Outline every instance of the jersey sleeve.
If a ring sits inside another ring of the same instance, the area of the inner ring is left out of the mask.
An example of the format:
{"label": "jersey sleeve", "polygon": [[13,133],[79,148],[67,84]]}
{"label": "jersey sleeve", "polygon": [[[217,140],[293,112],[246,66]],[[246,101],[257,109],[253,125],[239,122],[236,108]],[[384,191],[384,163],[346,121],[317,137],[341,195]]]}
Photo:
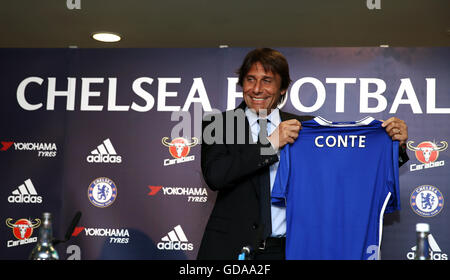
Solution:
{"label": "jersey sleeve", "polygon": [[286,200],[288,188],[289,175],[290,167],[290,144],[288,144],[280,151],[280,160],[272,190],[271,197],[272,204],[278,206],[286,206]]}
{"label": "jersey sleeve", "polygon": [[390,213],[400,209],[400,202],[399,179],[399,141],[392,141],[392,150],[390,154],[390,158],[388,160],[388,178],[387,182],[388,186],[388,190],[391,194],[390,198],[387,205],[385,212]]}

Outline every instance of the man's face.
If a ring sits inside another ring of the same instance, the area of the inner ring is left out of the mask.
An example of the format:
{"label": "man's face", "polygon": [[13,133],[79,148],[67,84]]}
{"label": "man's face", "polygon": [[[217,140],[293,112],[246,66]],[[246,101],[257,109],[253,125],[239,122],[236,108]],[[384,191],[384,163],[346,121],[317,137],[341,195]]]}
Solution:
{"label": "man's face", "polygon": [[266,72],[260,62],[256,62],[250,69],[243,80],[243,97],[245,102],[250,109],[253,109],[258,115],[261,109],[265,109],[267,114],[276,107],[281,96],[285,94],[286,90],[281,91],[281,78],[279,74],[275,74],[271,72]]}

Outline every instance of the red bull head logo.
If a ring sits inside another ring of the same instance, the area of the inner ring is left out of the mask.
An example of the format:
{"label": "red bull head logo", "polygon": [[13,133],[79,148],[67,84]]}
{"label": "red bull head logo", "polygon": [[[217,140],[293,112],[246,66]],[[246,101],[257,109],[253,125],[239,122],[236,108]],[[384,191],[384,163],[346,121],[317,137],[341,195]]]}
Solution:
{"label": "red bull head logo", "polygon": [[194,136],[190,142],[184,138],[178,137],[169,142],[167,136],[161,139],[163,145],[169,148],[170,153],[174,159],[174,160],[167,159],[164,161],[164,165],[169,165],[182,162],[194,160],[195,156],[189,156],[190,148],[198,144],[198,139]]}
{"label": "red bull head logo", "polygon": [[439,153],[447,149],[448,145],[447,141],[441,141],[439,145],[434,142],[428,141],[424,141],[416,146],[413,145],[414,141],[408,141],[407,144],[408,149],[415,152],[415,155],[418,161],[419,161],[423,164],[410,164],[410,171],[414,171],[421,170],[429,168],[437,167],[446,165],[444,160],[438,161]]}
{"label": "red bull head logo", "polygon": [[437,160],[440,151],[444,151],[448,146],[448,142],[444,141],[439,142],[443,145],[438,146],[438,145],[430,141],[425,141],[420,143],[419,145],[415,146],[411,145],[415,142],[411,141],[407,141],[407,146],[411,151],[415,151],[415,155],[418,160],[423,163],[427,163],[434,162]]}
{"label": "red bull head logo", "polygon": [[6,221],[7,226],[13,229],[13,233],[16,238],[20,240],[24,240],[30,238],[32,234],[34,229],[40,226],[41,222],[41,220],[39,219],[35,219],[35,223],[33,223],[26,219],[21,219],[17,220],[14,224],[10,221],[14,220],[12,218],[8,218]]}

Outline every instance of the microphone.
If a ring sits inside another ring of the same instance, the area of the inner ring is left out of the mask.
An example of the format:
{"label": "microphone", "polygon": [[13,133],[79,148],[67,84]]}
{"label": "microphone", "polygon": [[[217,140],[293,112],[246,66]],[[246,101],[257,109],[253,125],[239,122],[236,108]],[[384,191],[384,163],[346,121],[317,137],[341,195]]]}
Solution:
{"label": "microphone", "polygon": [[244,246],[241,251],[239,255],[238,256],[238,260],[251,260],[253,257],[254,250],[253,249],[251,246]]}
{"label": "microphone", "polygon": [[81,211],[77,211],[68,228],[65,235],[64,240],[58,240],[54,239],[53,241],[53,245],[66,242],[71,238],[72,234],[80,219],[82,215]]}

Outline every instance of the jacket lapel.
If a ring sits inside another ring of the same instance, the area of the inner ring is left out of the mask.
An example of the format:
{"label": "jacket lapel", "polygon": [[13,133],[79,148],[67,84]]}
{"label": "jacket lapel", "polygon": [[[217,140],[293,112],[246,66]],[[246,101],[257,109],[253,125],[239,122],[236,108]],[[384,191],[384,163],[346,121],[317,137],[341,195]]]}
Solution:
{"label": "jacket lapel", "polygon": [[[250,125],[246,115],[245,114],[246,105],[244,101],[242,101],[240,105],[235,109],[233,110],[236,111],[237,109],[241,109],[244,113],[245,119],[245,143],[246,145],[251,144],[255,144],[252,137]],[[237,128],[237,124],[235,122],[235,129]]]}
{"label": "jacket lapel", "polygon": [[[249,145],[255,145],[251,132],[251,129],[246,115],[245,117],[245,134],[246,132],[245,139],[245,145],[244,150],[246,147],[247,149]],[[260,176],[256,174],[255,175],[250,177],[250,181],[252,182],[253,188],[258,199],[259,199],[260,193]],[[243,100],[241,103],[235,110],[240,109],[244,111],[245,111],[246,108],[246,104]]]}

